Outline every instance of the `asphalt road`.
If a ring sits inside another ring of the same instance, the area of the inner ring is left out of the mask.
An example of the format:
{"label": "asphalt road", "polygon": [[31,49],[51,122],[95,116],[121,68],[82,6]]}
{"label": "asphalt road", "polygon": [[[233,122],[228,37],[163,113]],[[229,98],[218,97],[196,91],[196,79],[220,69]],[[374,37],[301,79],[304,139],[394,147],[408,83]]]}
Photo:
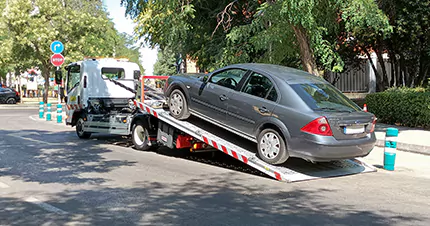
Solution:
{"label": "asphalt road", "polygon": [[[0,225],[201,225],[430,225],[430,157],[407,153],[400,153],[399,166],[393,173],[380,169],[375,173],[371,173],[293,183],[283,183],[261,175],[241,165],[228,166],[222,163],[208,164],[213,161],[207,153],[195,156],[180,152],[174,153],[164,150],[157,152],[140,152],[128,147],[129,143],[119,137],[103,136],[84,141],[77,138],[72,128],[50,122],[37,120],[37,110],[10,110],[0,109]],[[377,149],[366,159],[374,165],[380,164],[382,149]]]}

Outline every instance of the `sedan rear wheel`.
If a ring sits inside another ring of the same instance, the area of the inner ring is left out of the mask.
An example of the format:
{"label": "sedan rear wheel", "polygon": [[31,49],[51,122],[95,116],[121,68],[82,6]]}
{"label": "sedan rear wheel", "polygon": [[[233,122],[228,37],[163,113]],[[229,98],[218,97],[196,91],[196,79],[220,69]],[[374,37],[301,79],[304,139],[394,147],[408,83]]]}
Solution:
{"label": "sedan rear wheel", "polygon": [[266,162],[272,164],[281,164],[285,162],[289,157],[286,147],[286,144],[280,133],[273,129],[268,128],[263,130],[258,137],[258,154],[261,159]]}
{"label": "sedan rear wheel", "polygon": [[169,97],[169,110],[172,116],[177,119],[182,120],[189,118],[190,114],[188,108],[188,104],[186,99],[183,93],[178,89],[174,89],[176,90],[173,90]]}
{"label": "sedan rear wheel", "polygon": [[15,98],[11,98],[7,99],[7,104],[16,104],[16,102]]}

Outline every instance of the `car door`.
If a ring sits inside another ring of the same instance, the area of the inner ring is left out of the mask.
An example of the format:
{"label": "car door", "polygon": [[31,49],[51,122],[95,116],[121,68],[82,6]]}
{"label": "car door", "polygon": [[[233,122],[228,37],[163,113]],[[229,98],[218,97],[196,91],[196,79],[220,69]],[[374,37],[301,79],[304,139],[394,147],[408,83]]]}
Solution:
{"label": "car door", "polygon": [[240,91],[232,94],[229,101],[227,116],[227,124],[239,131],[253,137],[254,128],[268,117],[271,117],[274,109],[277,104],[278,96],[278,91],[273,81],[268,76],[253,72],[252,72],[245,82]]}
{"label": "car door", "polygon": [[247,71],[243,69],[230,68],[219,72],[216,72],[209,77],[207,81],[201,83],[200,87],[195,92],[191,92],[191,100],[194,111],[199,115],[211,121],[216,121],[225,124],[226,118],[227,105],[232,91],[238,88],[240,82],[245,75]]}

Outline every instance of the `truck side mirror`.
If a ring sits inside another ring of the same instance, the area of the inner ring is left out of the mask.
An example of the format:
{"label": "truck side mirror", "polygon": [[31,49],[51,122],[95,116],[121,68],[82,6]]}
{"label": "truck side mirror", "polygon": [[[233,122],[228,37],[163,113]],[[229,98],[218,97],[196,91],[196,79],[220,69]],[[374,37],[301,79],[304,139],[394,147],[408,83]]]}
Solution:
{"label": "truck side mirror", "polygon": [[138,70],[134,71],[134,80],[140,80],[141,73],[139,72],[141,71],[136,71]]}
{"label": "truck side mirror", "polygon": [[60,70],[56,70],[55,73],[55,83],[57,84],[61,84],[62,78],[62,71]]}

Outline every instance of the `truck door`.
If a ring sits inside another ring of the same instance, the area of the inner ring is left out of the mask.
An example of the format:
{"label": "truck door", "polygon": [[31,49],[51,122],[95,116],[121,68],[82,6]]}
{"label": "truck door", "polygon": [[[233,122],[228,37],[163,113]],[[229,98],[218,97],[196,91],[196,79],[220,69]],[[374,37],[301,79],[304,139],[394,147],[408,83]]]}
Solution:
{"label": "truck door", "polygon": [[79,109],[79,104],[83,103],[79,103],[81,98],[81,84],[80,86],[81,80],[81,74],[80,65],[73,65],[68,67],[67,77],[66,82],[66,87],[67,99],[66,103],[67,105],[66,109],[66,113],[68,117],[66,121],[70,123],[71,122],[74,111]]}

